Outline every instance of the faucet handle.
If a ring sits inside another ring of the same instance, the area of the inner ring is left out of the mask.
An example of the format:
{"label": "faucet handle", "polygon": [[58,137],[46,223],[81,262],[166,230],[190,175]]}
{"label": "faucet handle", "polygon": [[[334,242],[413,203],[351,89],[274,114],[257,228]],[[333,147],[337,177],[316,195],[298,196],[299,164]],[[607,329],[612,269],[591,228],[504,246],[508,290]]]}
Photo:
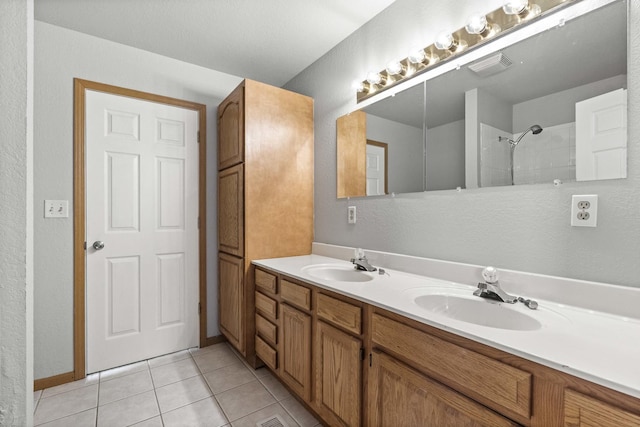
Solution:
{"label": "faucet handle", "polygon": [[482,272],[482,276],[485,280],[487,283],[492,284],[498,282],[498,271],[495,267],[489,266],[487,266]]}
{"label": "faucet handle", "polygon": [[481,290],[485,290],[489,288],[488,287],[487,284],[483,282],[479,282],[477,286],[477,288]]}

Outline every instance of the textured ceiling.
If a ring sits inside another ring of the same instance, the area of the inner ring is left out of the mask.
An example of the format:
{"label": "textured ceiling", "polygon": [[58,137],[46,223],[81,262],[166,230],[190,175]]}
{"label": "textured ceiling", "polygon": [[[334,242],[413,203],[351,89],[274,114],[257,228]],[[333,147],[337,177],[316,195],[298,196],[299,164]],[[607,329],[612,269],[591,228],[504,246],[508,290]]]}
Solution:
{"label": "textured ceiling", "polygon": [[370,19],[391,4],[395,0],[35,0],[35,18],[38,20],[230,74],[281,86],[310,65]]}

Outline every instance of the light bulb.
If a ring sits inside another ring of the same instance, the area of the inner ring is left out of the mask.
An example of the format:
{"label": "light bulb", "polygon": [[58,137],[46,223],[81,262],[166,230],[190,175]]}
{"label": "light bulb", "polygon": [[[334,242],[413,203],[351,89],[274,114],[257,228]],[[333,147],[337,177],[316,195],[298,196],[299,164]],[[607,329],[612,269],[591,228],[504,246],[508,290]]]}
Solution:
{"label": "light bulb", "polygon": [[364,82],[356,80],[352,84],[352,88],[356,90],[359,93],[364,92],[365,90]]}
{"label": "light bulb", "polygon": [[473,14],[469,19],[465,27],[466,31],[470,34],[481,34],[487,29],[488,23],[485,15],[479,14]]}
{"label": "light bulb", "polygon": [[386,69],[387,73],[390,75],[397,75],[402,73],[403,69],[403,68],[402,64],[398,61],[392,61],[387,64]]}
{"label": "light bulb", "polygon": [[504,4],[502,8],[505,14],[510,15],[517,15],[525,11],[529,4],[528,0],[509,0]]}
{"label": "light bulb", "polygon": [[368,72],[366,80],[369,84],[374,85],[380,84],[382,81],[382,77],[379,73],[375,72]]}
{"label": "light bulb", "polygon": [[454,39],[451,33],[445,32],[441,32],[436,38],[435,43],[435,47],[441,50],[443,50],[450,49],[454,44]]}
{"label": "light bulb", "polygon": [[422,49],[414,48],[409,54],[408,59],[411,63],[416,64],[422,63],[425,59],[425,54],[424,49]]}

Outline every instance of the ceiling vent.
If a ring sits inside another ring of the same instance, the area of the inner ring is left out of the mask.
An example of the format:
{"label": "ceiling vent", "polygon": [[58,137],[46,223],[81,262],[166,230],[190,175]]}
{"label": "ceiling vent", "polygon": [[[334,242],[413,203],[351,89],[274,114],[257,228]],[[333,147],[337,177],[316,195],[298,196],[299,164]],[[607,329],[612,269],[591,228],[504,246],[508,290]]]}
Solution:
{"label": "ceiling vent", "polygon": [[504,71],[512,65],[512,61],[501,52],[498,53],[473,63],[467,67],[481,77],[485,77]]}

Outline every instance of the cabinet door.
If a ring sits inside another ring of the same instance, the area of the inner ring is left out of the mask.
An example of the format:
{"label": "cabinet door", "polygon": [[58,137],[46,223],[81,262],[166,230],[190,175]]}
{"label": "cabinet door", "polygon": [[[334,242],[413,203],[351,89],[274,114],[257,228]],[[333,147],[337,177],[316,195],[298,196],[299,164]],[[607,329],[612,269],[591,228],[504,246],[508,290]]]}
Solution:
{"label": "cabinet door", "polygon": [[285,304],[281,304],[280,308],[281,332],[280,373],[281,377],[291,388],[295,392],[306,401],[310,401],[311,373],[311,316]]}
{"label": "cabinet door", "polygon": [[234,257],[223,253],[219,253],[219,306],[220,326],[221,330],[232,345],[242,353],[244,353],[244,322],[243,324],[244,312],[243,304],[244,298],[243,259]]}
{"label": "cabinet door", "polygon": [[407,366],[382,353],[374,351],[368,379],[369,397],[367,404],[368,424],[374,426],[420,427],[424,426],[453,427],[493,427],[518,425],[481,405],[411,369]]}
{"label": "cabinet door", "polygon": [[315,349],[315,388],[314,405],[317,411],[330,426],[359,426],[361,417],[362,362],[361,358],[362,344],[361,340],[351,336],[323,322],[317,322]]}
{"label": "cabinet door", "polygon": [[238,165],[218,173],[218,249],[223,252],[231,254],[240,257],[244,257],[244,170],[243,165]]}
{"label": "cabinet door", "polygon": [[567,389],[565,392],[565,427],[590,427],[594,426],[603,427],[627,427],[640,426],[640,415],[633,414],[593,398],[581,394],[572,390]]}
{"label": "cabinet door", "polygon": [[244,157],[244,85],[241,85],[232,92],[218,107],[218,169],[221,170],[242,162]]}

